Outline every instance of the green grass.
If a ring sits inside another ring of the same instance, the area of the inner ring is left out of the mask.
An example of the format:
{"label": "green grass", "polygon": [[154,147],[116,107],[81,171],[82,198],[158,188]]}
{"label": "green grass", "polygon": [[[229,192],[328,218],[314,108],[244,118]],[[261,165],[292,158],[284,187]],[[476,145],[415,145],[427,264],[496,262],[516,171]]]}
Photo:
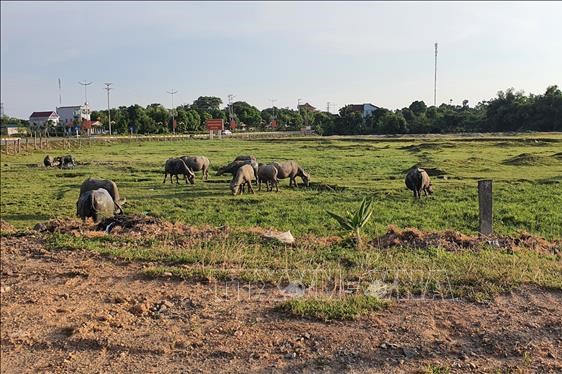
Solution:
{"label": "green grass", "polygon": [[365,288],[376,280],[388,285],[388,296],[392,298],[424,297],[429,298],[460,298],[473,301],[486,301],[498,294],[510,291],[524,284],[531,284],[549,289],[562,289],[562,262],[558,256],[541,254],[530,251],[509,252],[491,248],[485,248],[479,251],[448,252],[442,249],[427,250],[404,248],[359,251],[337,245],[322,246],[309,242],[292,247],[276,244],[261,242],[259,238],[251,235],[233,233],[226,239],[219,237],[195,242],[185,246],[172,246],[169,239],[130,239],[110,235],[102,237],[87,238],[68,234],[53,234],[48,236],[47,245],[50,250],[74,250],[85,249],[105,255],[130,261],[158,262],[156,266],[146,269],[143,273],[149,277],[162,277],[166,273],[177,279],[196,281],[231,280],[279,285],[298,279],[307,287],[320,294],[336,290],[340,292]]}
{"label": "green grass", "polygon": [[[522,229],[549,238],[561,238],[562,232],[562,207],[562,161],[554,155],[562,150],[562,136],[551,136],[537,142],[523,138],[491,139],[465,139],[443,138],[429,140],[360,138],[356,139],[304,138],[269,140],[242,140],[236,139],[127,143],[86,147],[72,152],[79,162],[88,163],[73,170],[45,169],[40,166],[46,152],[20,156],[2,156],[1,208],[2,218],[19,228],[32,227],[36,222],[55,217],[74,216],[79,186],[88,176],[114,179],[127,201],[126,213],[143,213],[194,224],[273,227],[299,234],[331,235],[339,232],[337,222],[328,218],[326,211],[343,212],[359,204],[364,197],[372,197],[374,210],[372,221],[365,229],[367,234],[382,233],[388,224],[431,230],[455,229],[467,233],[476,233],[478,223],[477,180],[485,178],[494,180],[494,225],[496,232],[508,235]],[[214,170],[240,154],[255,154],[261,162],[295,158],[312,176],[312,188],[289,189],[287,180],[282,180],[280,193],[262,193],[232,197],[228,187],[229,176],[216,177],[212,170],[209,183],[203,183],[199,174],[195,186],[162,184],[164,162],[167,158],[186,154],[200,154],[209,156]],[[432,178],[435,189],[433,197],[414,203],[411,193],[404,186],[404,170],[419,162],[423,167],[439,169],[446,177],[438,176]],[[505,161],[522,154],[528,154],[541,158],[538,164],[509,165]],[[331,192],[317,183],[341,187],[341,192]],[[52,154],[61,154],[69,151],[48,151]],[[533,140],[541,135],[530,135]]]}
{"label": "green grass", "polygon": [[333,320],[351,320],[368,312],[380,310],[385,307],[387,303],[371,296],[359,295],[354,295],[341,298],[327,298],[323,297],[317,298],[310,298],[304,297],[291,299],[279,305],[278,310],[286,312],[293,316],[326,321]]}
{"label": "green grass", "polygon": [[[338,224],[325,211],[340,213],[356,208],[365,197],[372,198],[374,211],[370,221],[363,229],[367,240],[384,233],[389,225],[439,231],[451,229],[475,235],[478,225],[477,181],[485,178],[494,180],[494,230],[500,234],[515,234],[522,230],[551,239],[562,239],[562,135],[531,134],[511,137],[439,137],[427,139],[358,137],[354,138],[300,138],[269,140],[243,140],[237,139],[126,143],[85,147],[71,152],[81,164],[73,170],[46,169],[41,166],[45,153],[11,156],[1,155],[1,218],[20,229],[27,229],[44,220],[74,216],[80,183],[89,176],[113,179],[126,199],[126,214],[145,214],[192,225],[230,226],[229,235],[197,239],[176,235],[141,237],[110,235],[95,237],[54,234],[45,235],[49,250],[86,250],[121,259],[156,263],[143,272],[148,277],[160,277],[169,272],[172,278],[194,281],[243,281],[281,285],[297,279],[321,296],[290,301],[281,307],[290,314],[322,319],[340,319],[353,318],[376,307],[379,303],[357,293],[344,299],[330,297],[333,290],[362,290],[374,281],[386,283],[389,297],[461,298],[474,301],[485,301],[524,284],[530,284],[549,289],[562,289],[562,263],[559,256],[524,251],[512,253],[492,248],[454,253],[437,248],[426,250],[403,248],[357,251],[345,243],[326,245],[301,237],[344,235]],[[228,187],[229,176],[214,176],[217,168],[241,154],[254,154],[262,162],[295,158],[313,177],[310,188],[289,189],[287,180],[281,181],[279,193],[260,192],[253,195],[232,196]],[[200,172],[195,185],[162,184],[164,163],[167,157],[189,155],[207,155],[213,164],[209,182],[202,182]],[[435,194],[415,202],[403,182],[406,169],[417,163],[438,175],[432,177]],[[255,226],[291,231],[297,238],[296,247],[268,242],[242,229]],[[69,151],[48,151],[53,155],[65,154]]]}

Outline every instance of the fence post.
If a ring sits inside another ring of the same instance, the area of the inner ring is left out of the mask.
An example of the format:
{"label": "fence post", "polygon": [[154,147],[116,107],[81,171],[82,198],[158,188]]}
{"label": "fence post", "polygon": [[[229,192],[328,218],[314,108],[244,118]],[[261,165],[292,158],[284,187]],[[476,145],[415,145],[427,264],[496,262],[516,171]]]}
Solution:
{"label": "fence post", "polygon": [[479,231],[481,235],[491,235],[493,232],[493,208],[492,210],[493,203],[492,184],[492,180],[479,180],[478,183],[479,209]]}

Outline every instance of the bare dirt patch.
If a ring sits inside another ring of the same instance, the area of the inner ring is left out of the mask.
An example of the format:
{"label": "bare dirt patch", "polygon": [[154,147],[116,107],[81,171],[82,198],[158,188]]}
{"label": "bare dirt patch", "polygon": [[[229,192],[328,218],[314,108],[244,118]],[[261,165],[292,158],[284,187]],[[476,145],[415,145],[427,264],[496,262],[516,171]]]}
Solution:
{"label": "bare dirt patch", "polygon": [[391,224],[388,228],[387,233],[370,241],[370,244],[377,248],[404,247],[421,249],[436,248],[441,248],[449,251],[472,250],[478,250],[486,246],[510,251],[527,250],[550,254],[562,254],[562,241],[549,241],[543,238],[531,235],[525,231],[514,237],[506,236],[491,236],[487,237],[466,235],[454,230],[449,230],[442,232],[427,232],[421,231],[415,228],[410,228],[402,230]]}
{"label": "bare dirt patch", "polygon": [[145,265],[112,260],[84,251],[49,251],[44,248],[40,234],[21,237],[1,237],[2,286],[1,299],[1,371],[6,373],[19,372],[196,372],[315,372],[319,371],[334,372],[424,372],[429,366],[450,368],[452,372],[557,372],[562,371],[562,320],[562,293],[526,287],[514,293],[498,297],[488,305],[449,300],[410,300],[395,302],[386,310],[369,314],[354,321],[323,323],[291,318],[274,310],[284,296],[276,289],[264,288],[250,295],[225,284],[204,284],[166,279],[149,280],[139,275]]}

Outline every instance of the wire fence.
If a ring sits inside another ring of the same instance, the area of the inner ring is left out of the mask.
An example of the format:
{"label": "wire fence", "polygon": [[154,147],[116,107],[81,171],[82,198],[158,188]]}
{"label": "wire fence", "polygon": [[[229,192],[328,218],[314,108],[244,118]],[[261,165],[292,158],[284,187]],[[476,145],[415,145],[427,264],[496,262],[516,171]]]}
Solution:
{"label": "wire fence", "polygon": [[63,138],[57,137],[36,137],[14,138],[4,138],[0,139],[0,153],[8,155],[16,155],[22,153],[28,153],[39,150],[66,150],[79,149],[85,146],[94,146],[103,144],[122,143],[145,142],[163,142],[180,141],[190,139],[224,139],[228,138],[243,139],[259,139],[274,138],[306,135],[301,132],[294,131],[292,132],[272,132],[250,133],[238,133],[227,136],[223,135],[197,134],[165,135],[144,135],[122,136],[78,137],[67,137]]}

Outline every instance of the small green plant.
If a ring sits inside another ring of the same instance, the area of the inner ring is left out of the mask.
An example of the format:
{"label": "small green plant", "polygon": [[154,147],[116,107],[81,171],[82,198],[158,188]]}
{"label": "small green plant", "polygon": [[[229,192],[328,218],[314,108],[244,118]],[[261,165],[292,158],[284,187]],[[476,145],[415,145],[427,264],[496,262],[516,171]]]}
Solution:
{"label": "small green plant", "polygon": [[364,198],[359,208],[354,212],[347,211],[345,215],[343,216],[337,214],[329,211],[326,212],[337,221],[344,230],[349,231],[355,236],[356,246],[358,249],[362,248],[361,230],[369,220],[373,212],[372,205],[373,201],[370,199]]}
{"label": "small green plant", "polygon": [[450,369],[447,367],[436,364],[430,364],[426,369],[425,373],[426,372],[428,374],[446,374],[450,373]]}

